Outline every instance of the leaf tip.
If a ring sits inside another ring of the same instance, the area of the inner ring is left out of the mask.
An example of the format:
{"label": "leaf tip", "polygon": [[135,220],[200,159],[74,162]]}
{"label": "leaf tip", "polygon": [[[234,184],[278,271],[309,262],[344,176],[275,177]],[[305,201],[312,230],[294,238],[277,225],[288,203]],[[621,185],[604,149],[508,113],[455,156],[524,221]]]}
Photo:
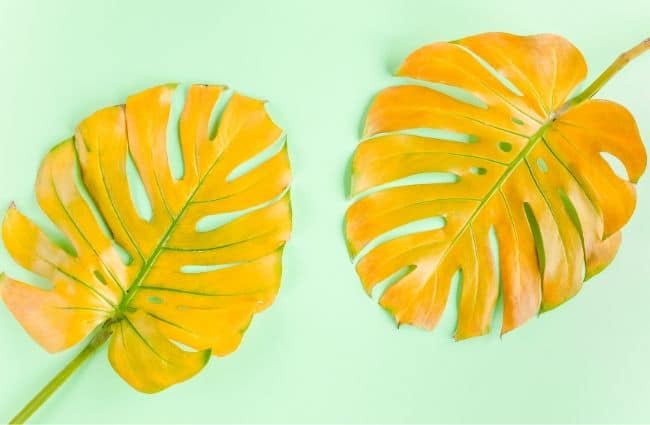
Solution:
{"label": "leaf tip", "polygon": [[463,341],[472,337],[471,335],[463,334],[457,332],[453,335],[453,339],[455,343],[459,343],[459,342]]}
{"label": "leaf tip", "polygon": [[504,325],[501,329],[500,334],[499,336],[502,341],[503,339],[503,337],[507,334],[511,332],[517,328],[516,324],[515,326],[510,325],[506,327]]}

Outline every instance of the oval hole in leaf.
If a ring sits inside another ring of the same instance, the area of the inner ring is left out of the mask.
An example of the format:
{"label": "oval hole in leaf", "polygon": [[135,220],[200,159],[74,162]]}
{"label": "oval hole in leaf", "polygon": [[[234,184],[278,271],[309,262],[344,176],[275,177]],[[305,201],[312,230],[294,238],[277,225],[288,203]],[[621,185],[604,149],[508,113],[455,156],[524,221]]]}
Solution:
{"label": "oval hole in leaf", "polygon": [[575,207],[572,202],[563,190],[559,190],[559,195],[562,201],[566,211],[574,225],[575,225],[581,236],[582,236],[583,232],[582,225],[577,211]]}
{"label": "oval hole in leaf", "polygon": [[240,264],[242,263],[231,263],[227,264],[205,265],[185,265],[181,267],[181,273],[193,274],[202,273],[229,268]]}
{"label": "oval hole in leaf", "polygon": [[93,273],[94,275],[101,284],[106,285],[107,285],[106,279],[104,277],[99,271],[95,270]]}
{"label": "oval hole in leaf", "polygon": [[163,299],[157,296],[149,296],[147,299],[147,301],[153,304],[161,304],[163,303]]}
{"label": "oval hole in leaf", "polygon": [[548,171],[548,166],[546,162],[545,162],[543,158],[538,158],[536,162],[538,167],[542,172],[547,173]]}
{"label": "oval hole in leaf", "polygon": [[546,262],[544,246],[543,242],[542,235],[539,224],[529,203],[525,202],[524,205],[525,214],[529,223],[530,228],[534,238],[535,245],[540,273],[543,275],[545,268]]}
{"label": "oval hole in leaf", "polygon": [[502,285],[500,255],[501,255],[499,241],[496,233],[496,229],[493,225],[489,231],[489,242],[492,259],[495,269],[496,280],[499,282],[499,291],[494,309],[491,329],[501,329],[503,321],[503,290]]}
{"label": "oval hole in leaf", "polygon": [[113,241],[112,244],[113,247],[117,252],[122,262],[126,265],[130,265],[133,261],[133,257],[120,245]]}
{"label": "oval hole in leaf", "polygon": [[476,175],[485,175],[487,172],[486,168],[482,167],[472,167],[471,170],[472,173]]}
{"label": "oval hole in leaf", "polygon": [[503,142],[499,142],[498,146],[501,151],[506,152],[510,152],[512,149],[512,144],[508,142],[502,141]]}

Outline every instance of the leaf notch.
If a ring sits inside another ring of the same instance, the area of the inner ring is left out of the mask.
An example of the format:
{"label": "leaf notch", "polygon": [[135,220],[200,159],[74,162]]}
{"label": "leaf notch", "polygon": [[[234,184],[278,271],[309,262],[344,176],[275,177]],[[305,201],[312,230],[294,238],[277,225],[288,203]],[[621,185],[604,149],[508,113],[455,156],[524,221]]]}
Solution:
{"label": "leaf notch", "polygon": [[[35,185],[39,206],[71,243],[77,255],[72,255],[50,240],[33,222],[12,206],[3,221],[3,243],[18,264],[52,282],[45,290],[3,275],[0,285],[3,301],[33,339],[50,352],[57,352],[75,345],[95,331],[91,346],[99,339],[109,342],[108,356],[113,368],[135,389],[152,394],[193,376],[205,366],[211,354],[225,356],[236,349],[253,316],[272,304],[280,285],[282,252],[291,230],[289,191],[291,176],[288,154],[282,131],[267,114],[264,102],[231,92],[212,138],[210,132],[215,106],[227,90],[224,86],[193,85],[188,88],[178,127],[183,174],[175,178],[169,159],[167,136],[175,84],[155,87],[129,97],[126,104],[103,109],[91,115],[79,125],[74,138],[65,141],[46,154]],[[151,217],[143,218],[136,208],[127,171],[131,159],[151,206]],[[280,140],[282,144],[273,154],[235,178],[228,179],[234,169],[260,155]],[[221,226],[203,232],[196,229],[199,220],[213,215],[231,215]],[[197,272],[187,272],[188,267],[205,268]],[[78,187],[77,172],[83,186]]]}
{"label": "leaf notch", "polygon": [[[500,290],[504,304],[502,334],[516,328],[538,313],[552,309],[576,295],[585,279],[597,274],[612,261],[620,244],[620,230],[632,215],[636,200],[634,185],[646,168],[646,154],[634,119],[624,107],[613,102],[590,98],[625,63],[650,47],[644,42],[620,58],[593,84],[573,98],[568,98],[588,72],[582,55],[570,42],[556,35],[519,36],[503,33],[485,33],[446,43],[435,43],[418,49],[405,60],[396,75],[413,83],[386,88],[375,97],[368,111],[363,137],[352,159],[351,194],[354,198],[346,214],[346,240],[366,292],[404,267],[411,270],[387,288],[378,302],[393,314],[397,322],[433,330],[446,306],[453,275],[462,270],[456,340],[487,334]],[[385,233],[427,217],[442,217],[446,224],[440,229],[402,234],[375,246],[374,242]],[[454,181],[406,184],[395,187],[390,183],[424,173],[451,173],[458,178]],[[614,156],[625,166],[628,178],[617,176],[601,155],[602,151]],[[494,229],[498,247],[498,266],[491,255],[496,248],[488,235]],[[439,134],[457,134],[473,142],[464,144]],[[471,102],[455,95],[460,89],[476,100]]]}

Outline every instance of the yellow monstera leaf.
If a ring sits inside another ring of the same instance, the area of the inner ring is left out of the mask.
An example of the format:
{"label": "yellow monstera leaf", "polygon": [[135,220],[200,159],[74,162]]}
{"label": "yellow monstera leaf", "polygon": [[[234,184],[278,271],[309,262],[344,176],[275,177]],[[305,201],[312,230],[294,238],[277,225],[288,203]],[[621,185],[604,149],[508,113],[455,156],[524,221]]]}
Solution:
{"label": "yellow monstera leaf", "polygon": [[[357,270],[368,293],[381,282],[389,282],[379,301],[399,322],[429,329],[434,328],[447,304],[452,280],[458,272],[461,284],[458,306],[457,340],[487,333],[500,290],[504,304],[502,333],[509,332],[536,314],[558,306],[576,294],[586,280],[612,262],[621,241],[620,231],[635,209],[635,184],[646,167],[646,154],[633,117],[621,104],[591,98],[628,61],[650,47],[649,39],[623,55],[589,87],[575,97],[570,97],[588,71],[581,53],[568,41],[556,35],[517,36],[503,33],[486,33],[451,42],[434,43],[414,51],[401,66],[397,74],[408,81],[380,92],[369,107],[364,136],[353,158],[351,192],[356,198],[345,216],[349,252],[358,259]],[[442,227],[421,229],[382,240],[381,236],[411,223],[435,217],[443,221]],[[623,165],[628,176],[619,178],[602,154],[614,155]],[[430,173],[443,173],[444,179],[432,180]],[[413,175],[425,180],[413,184]]]}
{"label": "yellow monstera leaf", "polygon": [[[192,85],[187,91],[179,125],[183,172],[179,179],[173,175],[168,156],[167,131],[174,85],[163,85],[129,97],[126,104],[100,110],[80,123],[74,137],[51,150],[43,161],[36,183],[36,194],[40,207],[71,243],[70,253],[55,243],[12,205],[3,222],[3,240],[15,262],[50,281],[52,287],[43,289],[4,276],[1,283],[2,299],[23,327],[44,348],[52,353],[72,347],[96,330],[87,352],[109,339],[108,357],[114,369],[135,389],[151,394],[195,375],[212,355],[224,356],[236,349],[253,315],[271,304],[280,286],[282,253],[291,231],[291,215],[288,191],[291,177],[288,157],[281,130],[270,118],[262,101],[231,92],[220,86]],[[151,207],[151,218],[143,218],[132,198],[127,169],[129,155],[135,165]],[[214,136],[210,137],[211,116],[219,99],[227,99]],[[202,227],[203,220],[222,221],[221,226]],[[88,195],[79,187],[78,175]]]}

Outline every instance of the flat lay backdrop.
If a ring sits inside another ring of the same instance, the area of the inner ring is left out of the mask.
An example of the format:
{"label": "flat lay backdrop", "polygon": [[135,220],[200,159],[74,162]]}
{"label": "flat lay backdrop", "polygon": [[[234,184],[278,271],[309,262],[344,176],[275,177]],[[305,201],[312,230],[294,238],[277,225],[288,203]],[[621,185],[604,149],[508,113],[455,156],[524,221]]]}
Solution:
{"label": "flat lay backdrop", "polygon": [[[391,74],[410,51],[428,42],[450,40],[485,31],[506,31],[521,34],[552,32],[564,35],[582,50],[590,66],[590,81],[620,53],[650,35],[650,4],[647,0],[437,1],[330,0],[326,1],[0,1],[0,211],[13,201],[30,216],[41,217],[32,194],[38,163],[51,146],[71,135],[77,122],[97,109],[123,102],[127,95],[158,84],[175,81],[225,83],[243,93],[270,100],[273,116],[287,131],[295,181],[293,188],[294,235],[286,250],[283,286],[274,306],[255,318],[239,350],[225,359],[213,359],[199,376],[153,397],[135,392],[112,371],[104,349],[90,361],[32,418],[37,423],[236,423],[609,422],[650,422],[650,175],[640,180],[638,210],[625,230],[623,247],[612,266],[585,286],[579,296],[500,339],[497,320],[490,335],[456,344],[452,340],[456,310],[453,301],[437,330],[432,333],[406,327],[399,330],[362,290],[346,252],[341,225],[347,202],[344,192],[345,168],[357,143],[365,109],[373,95],[392,81]],[[2,304],[0,308],[0,421],[6,421],[79,350],[49,356],[28,337]],[[647,147],[650,143],[650,53],[621,72],[599,95],[625,104],[636,117]],[[3,247],[0,251],[0,271],[18,272]]]}

